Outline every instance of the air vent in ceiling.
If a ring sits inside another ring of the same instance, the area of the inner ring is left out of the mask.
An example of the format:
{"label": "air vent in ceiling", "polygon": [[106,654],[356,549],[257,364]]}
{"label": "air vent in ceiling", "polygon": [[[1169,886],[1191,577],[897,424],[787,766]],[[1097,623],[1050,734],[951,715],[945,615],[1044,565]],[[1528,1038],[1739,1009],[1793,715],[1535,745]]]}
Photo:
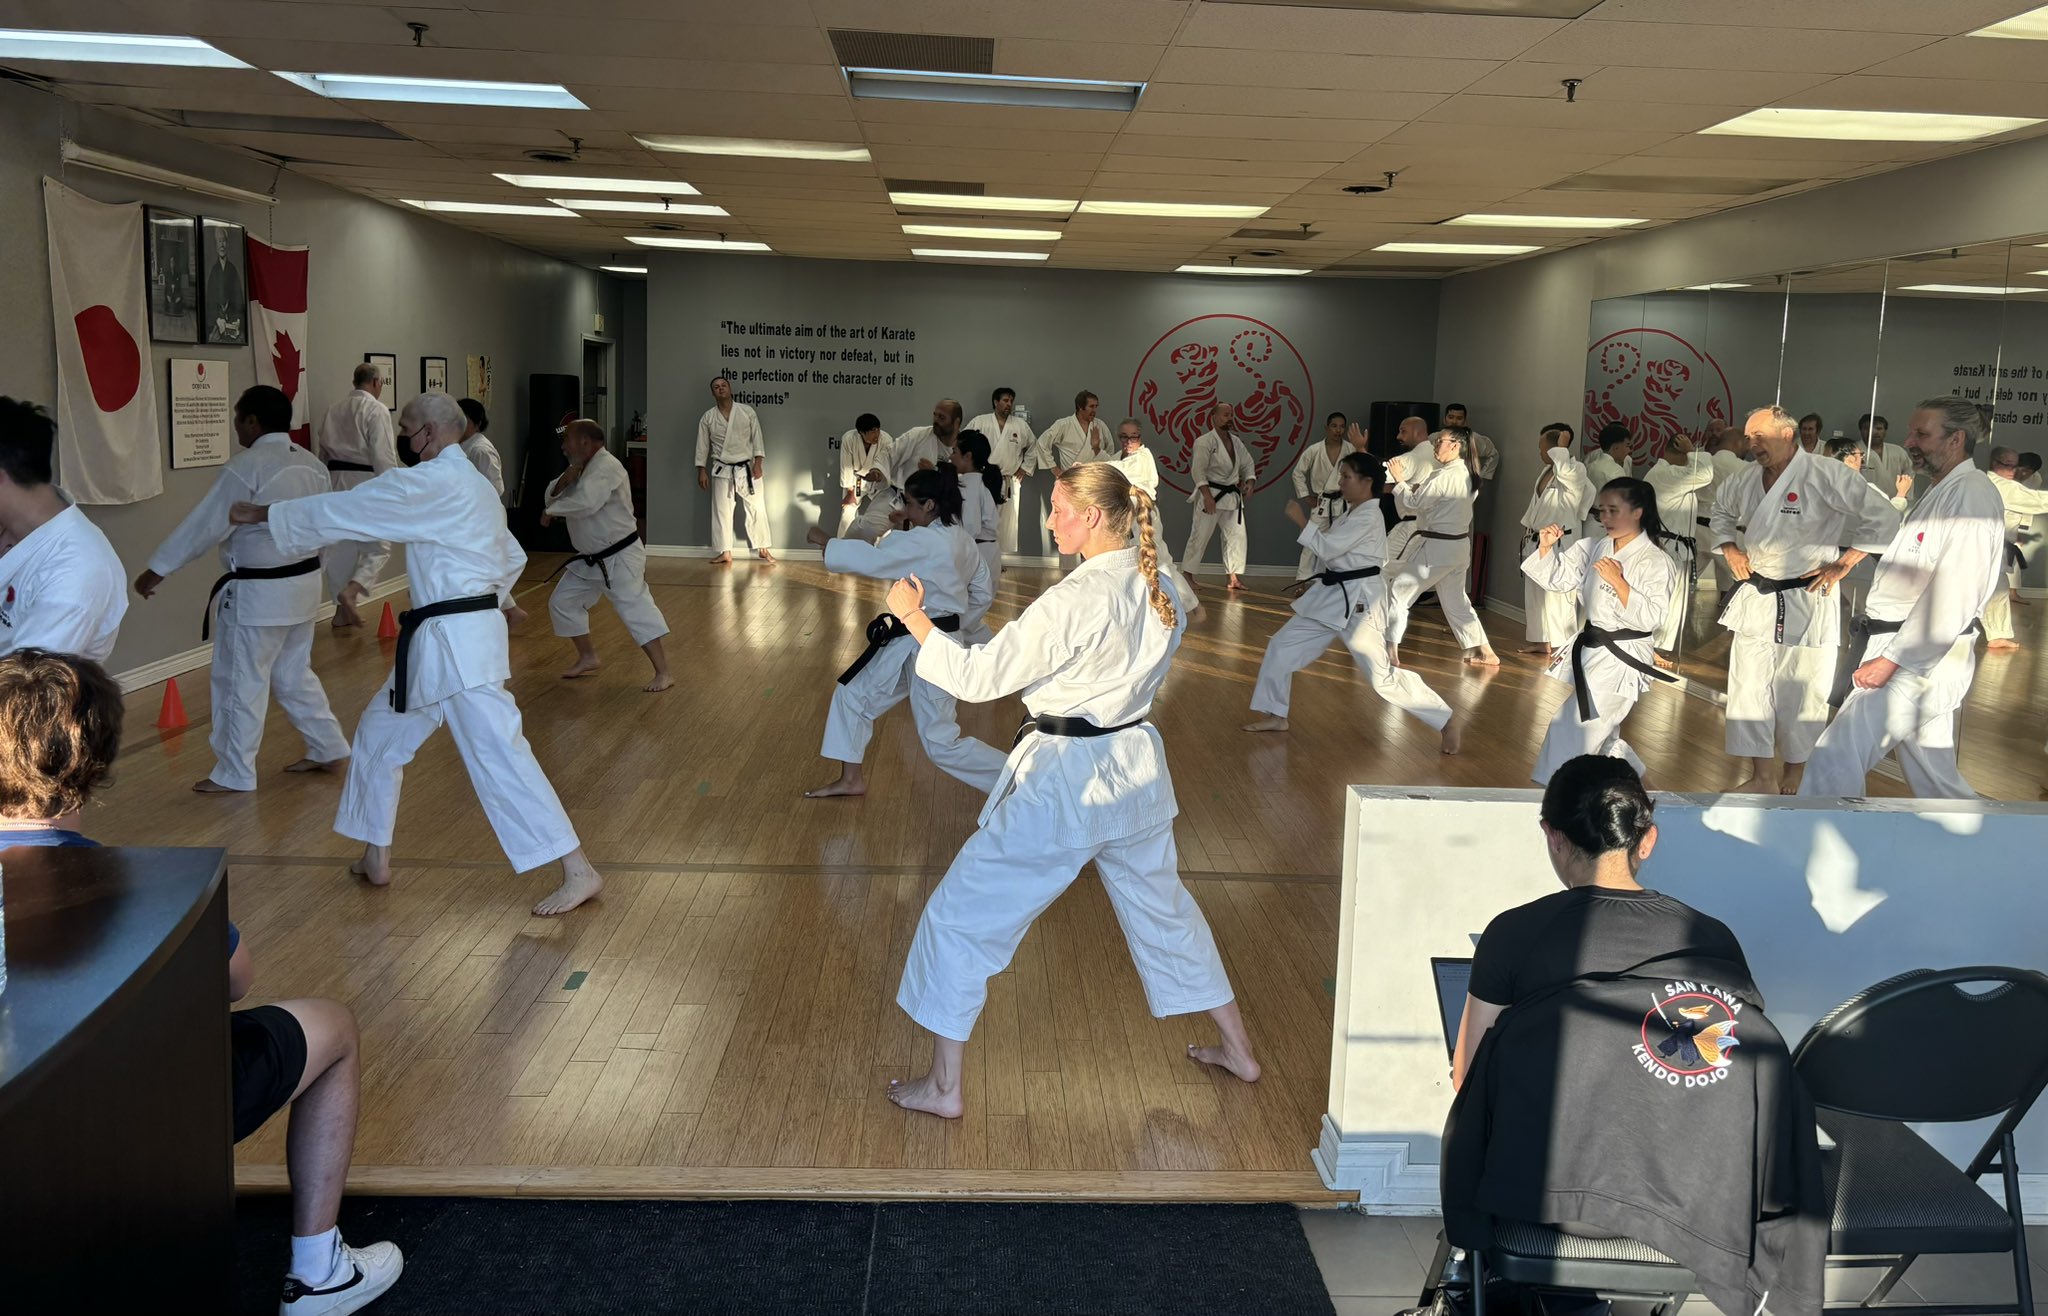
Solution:
{"label": "air vent in ceiling", "polygon": [[198,110],[156,109],[147,113],[173,126],[198,130],[255,132],[400,141],[411,140],[408,136],[383,124],[364,119],[254,114]]}
{"label": "air vent in ceiling", "polygon": [[839,62],[843,67],[960,74],[989,74],[993,72],[993,38],[909,33],[830,29],[829,35]]}
{"label": "air vent in ceiling", "polygon": [[1509,16],[1576,20],[1596,7],[1602,0],[1211,0],[1211,3],[1284,5],[1300,7],[1443,14]]}
{"label": "air vent in ceiling", "polygon": [[985,184],[944,181],[888,178],[883,180],[886,190],[892,193],[919,193],[967,196],[985,196],[987,191]]}
{"label": "air vent in ceiling", "polygon": [[1235,239],[1272,242],[1279,241],[1297,241],[1310,239],[1321,236],[1306,227],[1286,228],[1288,229],[1248,227],[1237,231],[1232,235]]}
{"label": "air vent in ceiling", "polygon": [[1565,178],[1549,185],[1549,190],[1575,192],[1628,192],[1735,196],[1759,194],[1809,181],[1804,179],[1749,178],[1731,176],[1673,176],[1587,173]]}

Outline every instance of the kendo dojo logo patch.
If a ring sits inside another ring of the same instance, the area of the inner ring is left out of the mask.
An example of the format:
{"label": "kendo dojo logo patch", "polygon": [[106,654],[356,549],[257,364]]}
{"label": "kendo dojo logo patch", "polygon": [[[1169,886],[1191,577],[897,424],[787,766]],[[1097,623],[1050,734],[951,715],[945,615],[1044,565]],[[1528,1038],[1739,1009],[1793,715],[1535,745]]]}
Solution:
{"label": "kendo dojo logo patch", "polygon": [[1653,1008],[1643,1017],[1639,1042],[1631,1049],[1639,1066],[1650,1076],[1676,1088],[1699,1088],[1723,1081],[1732,1065],[1732,1052],[1740,1043],[1735,1033],[1742,1004],[1735,996],[1713,985],[1682,980],[1668,983],[1659,991],[1652,991]]}

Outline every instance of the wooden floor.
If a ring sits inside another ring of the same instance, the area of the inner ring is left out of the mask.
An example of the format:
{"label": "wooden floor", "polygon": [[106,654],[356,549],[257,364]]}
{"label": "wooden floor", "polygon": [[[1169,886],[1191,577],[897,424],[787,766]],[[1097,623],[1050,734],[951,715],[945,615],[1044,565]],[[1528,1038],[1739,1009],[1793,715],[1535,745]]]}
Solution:
{"label": "wooden floor", "polygon": [[[1443,759],[1432,734],[1378,703],[1335,652],[1297,678],[1293,733],[1255,738],[1239,732],[1263,643],[1288,610],[1277,593],[1228,599],[1212,588],[1157,708],[1183,810],[1176,827],[1185,877],[1215,930],[1267,1073],[1255,1087],[1191,1066],[1182,1046],[1207,1034],[1206,1020],[1151,1020],[1101,886],[1086,876],[1043,917],[1001,977],[967,1055],[968,1115],[954,1124],[899,1112],[882,1097],[887,1079],[921,1072],[928,1052],[892,1001],[903,954],[923,901],[972,827],[978,799],[923,760],[905,711],[884,720],[868,759],[872,795],[861,801],[804,801],[799,792],[832,774],[815,754],[832,677],[857,649],[881,587],[829,576],[814,562],[715,569],[695,560],[650,565],[680,685],[660,697],[640,693],[644,664],[607,610],[595,622],[607,666],[595,679],[559,681],[570,648],[548,632],[544,590],[530,583],[512,661],[528,734],[608,883],[603,900],[556,921],[526,913],[555,878],[509,874],[447,737],[431,742],[408,772],[392,888],[364,888],[343,872],[358,847],[329,831],[339,781],[279,774],[301,745],[273,714],[258,794],[199,798],[185,788],[209,770],[204,673],[182,682],[190,729],[156,732],[161,686],[134,694],[119,778],[85,824],[103,842],[224,846],[231,852],[232,912],[257,960],[256,1000],[328,994],[352,1006],[364,1032],[365,1094],[352,1183],[358,1191],[860,1197],[930,1195],[1326,1200],[1308,1159],[1326,1102],[1344,787],[1351,782],[1523,786],[1544,725],[1567,691],[1521,659],[1492,674],[1462,667],[1434,608],[1418,611],[1407,656],[1454,703],[1477,714],[1463,756]],[[1660,688],[1642,700],[1629,734],[1669,789],[1711,791],[1734,783],[1714,704]],[[2040,718],[1974,708],[1966,723],[1964,767],[1989,795],[2033,800],[2040,768]],[[391,642],[321,629],[314,658],[339,715],[348,726],[389,668]],[[2040,707],[2040,607],[2021,610],[2030,648],[1989,665],[1979,690]],[[285,1121],[277,1120],[238,1149],[239,1181],[256,1188],[281,1185]],[[1016,701],[961,711],[968,732],[1005,745],[1021,711]],[[1051,577],[1011,571],[993,619],[1006,621]],[[1505,650],[1520,628],[1489,618]]]}

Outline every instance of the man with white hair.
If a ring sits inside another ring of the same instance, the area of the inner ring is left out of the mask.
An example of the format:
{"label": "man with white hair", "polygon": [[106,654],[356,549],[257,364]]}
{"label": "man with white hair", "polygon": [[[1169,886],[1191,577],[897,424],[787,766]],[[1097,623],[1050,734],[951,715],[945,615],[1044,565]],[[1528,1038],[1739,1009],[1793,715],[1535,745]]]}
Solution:
{"label": "man with white hair", "polygon": [[235,524],[267,524],[279,552],[290,557],[353,538],[384,537],[408,545],[412,608],[401,615],[393,673],[372,697],[359,720],[335,829],[367,847],[351,870],[379,887],[391,881],[390,854],[404,768],[435,729],[447,725],[496,836],[515,869],[523,873],[559,858],[563,883],[533,908],[540,915],[562,914],[597,895],[603,885],[524,735],[518,705],[505,685],[510,675],[507,627],[499,611],[526,562],[489,484],[459,447],[465,420],[454,399],[438,392],[413,398],[400,417],[400,439],[421,459],[416,466],[394,468],[355,488],[266,506],[239,501],[231,511]]}
{"label": "man with white hair", "polygon": [[763,487],[765,446],[763,432],[753,407],[734,399],[730,380],[721,375],[709,383],[714,403],[700,418],[695,455],[699,487],[713,493],[713,513],[710,540],[713,565],[732,563],[734,501],[744,505],[747,541],[761,561],[774,562]]}
{"label": "man with white hair", "polygon": [[601,662],[589,634],[589,611],[598,598],[608,598],[631,637],[649,658],[655,673],[643,690],[657,693],[673,687],[662,639],[670,631],[645,581],[646,552],[633,511],[629,476],[623,464],[608,451],[602,428],[594,421],[576,418],[563,427],[562,451],[571,464],[547,491],[541,526],[565,520],[576,555],[568,560],[548,604],[556,635],[573,640],[578,660],[561,675],[567,680],[585,676],[598,670]]}
{"label": "man with white hair", "polygon": [[[334,492],[351,489],[398,465],[390,411],[380,399],[388,384],[377,365],[365,361],[354,368],[351,392],[327,410],[316,433],[316,455],[326,464]],[[335,543],[322,555],[328,586],[337,606],[331,624],[337,629],[360,625],[364,620],[357,610],[379,579],[391,552],[388,542]]]}

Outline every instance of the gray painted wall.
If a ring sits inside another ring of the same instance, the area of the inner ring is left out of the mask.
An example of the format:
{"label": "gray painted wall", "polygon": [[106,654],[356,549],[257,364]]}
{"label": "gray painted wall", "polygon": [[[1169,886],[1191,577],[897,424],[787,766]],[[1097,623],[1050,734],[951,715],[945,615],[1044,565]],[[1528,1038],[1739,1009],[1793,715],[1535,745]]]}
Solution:
{"label": "gray painted wall", "polygon": [[[1084,386],[1101,396],[1100,415],[1111,428],[1133,411],[1141,365],[1159,344],[1144,375],[1161,383],[1160,411],[1179,389],[1163,357],[1177,343],[1199,340],[1219,348],[1219,386],[1241,403],[1254,384],[1231,360],[1232,340],[1262,323],[1278,332],[1301,358],[1270,374],[1287,384],[1308,414],[1301,439],[1319,442],[1323,414],[1338,409],[1361,418],[1372,399],[1428,398],[1435,346],[1436,286],[1425,281],[1239,281],[1201,277],[657,254],[650,261],[647,344],[651,414],[649,537],[658,544],[707,545],[710,498],[695,487],[694,449],[697,420],[709,405],[708,380],[720,367],[810,369],[806,363],[720,357],[721,345],[875,350],[877,362],[825,368],[910,376],[913,384],[871,386],[740,381],[738,391],[787,393],[788,402],[757,405],[769,447],[767,476],[777,545],[798,545],[823,506],[836,526],[836,457],[825,443],[871,409],[891,434],[927,423],[937,398],[956,396],[970,419],[984,410],[995,386],[1014,386],[1036,432],[1072,410],[1072,396]],[[1251,562],[1291,566],[1299,552],[1281,511],[1288,467],[1299,448],[1277,445],[1260,476],[1281,483],[1254,496],[1248,516]],[[723,321],[910,329],[915,341],[761,337],[724,332]],[[1045,552],[1040,527],[1050,476],[1027,482],[1019,548],[1027,553]],[[1170,542],[1177,553],[1184,542],[1190,513],[1183,496],[1161,490]],[[1155,432],[1147,442],[1168,467],[1168,447]],[[912,361],[883,362],[883,351],[912,353]],[[1240,354],[1265,348],[1255,336],[1240,342]]]}
{"label": "gray painted wall", "polygon": [[[532,371],[580,371],[581,334],[591,328],[603,285],[619,281],[288,173],[276,177],[276,207],[235,203],[59,164],[60,121],[80,143],[259,192],[270,190],[274,171],[249,159],[19,87],[0,85],[0,232],[5,242],[0,295],[9,312],[0,323],[0,393],[52,402],[55,394],[55,359],[40,177],[46,173],[103,202],[138,201],[242,222],[254,237],[312,248],[309,388],[315,415],[348,390],[350,369],[370,350],[399,356],[398,399],[417,393],[422,354],[448,357],[451,392],[466,392],[465,356],[485,353],[494,363],[493,436],[505,455],[508,480],[517,471],[525,428],[525,376]],[[236,390],[255,383],[250,348],[154,344],[152,377],[159,391],[166,468],[164,494],[137,504],[85,509],[110,538],[132,578],[158,543],[209,488],[219,469],[168,469],[169,408],[161,400],[171,357],[227,361]],[[119,673],[197,646],[201,607],[216,570],[209,561],[189,566],[148,601],[133,599],[109,667]],[[403,553],[397,552],[386,573],[403,571]]]}

